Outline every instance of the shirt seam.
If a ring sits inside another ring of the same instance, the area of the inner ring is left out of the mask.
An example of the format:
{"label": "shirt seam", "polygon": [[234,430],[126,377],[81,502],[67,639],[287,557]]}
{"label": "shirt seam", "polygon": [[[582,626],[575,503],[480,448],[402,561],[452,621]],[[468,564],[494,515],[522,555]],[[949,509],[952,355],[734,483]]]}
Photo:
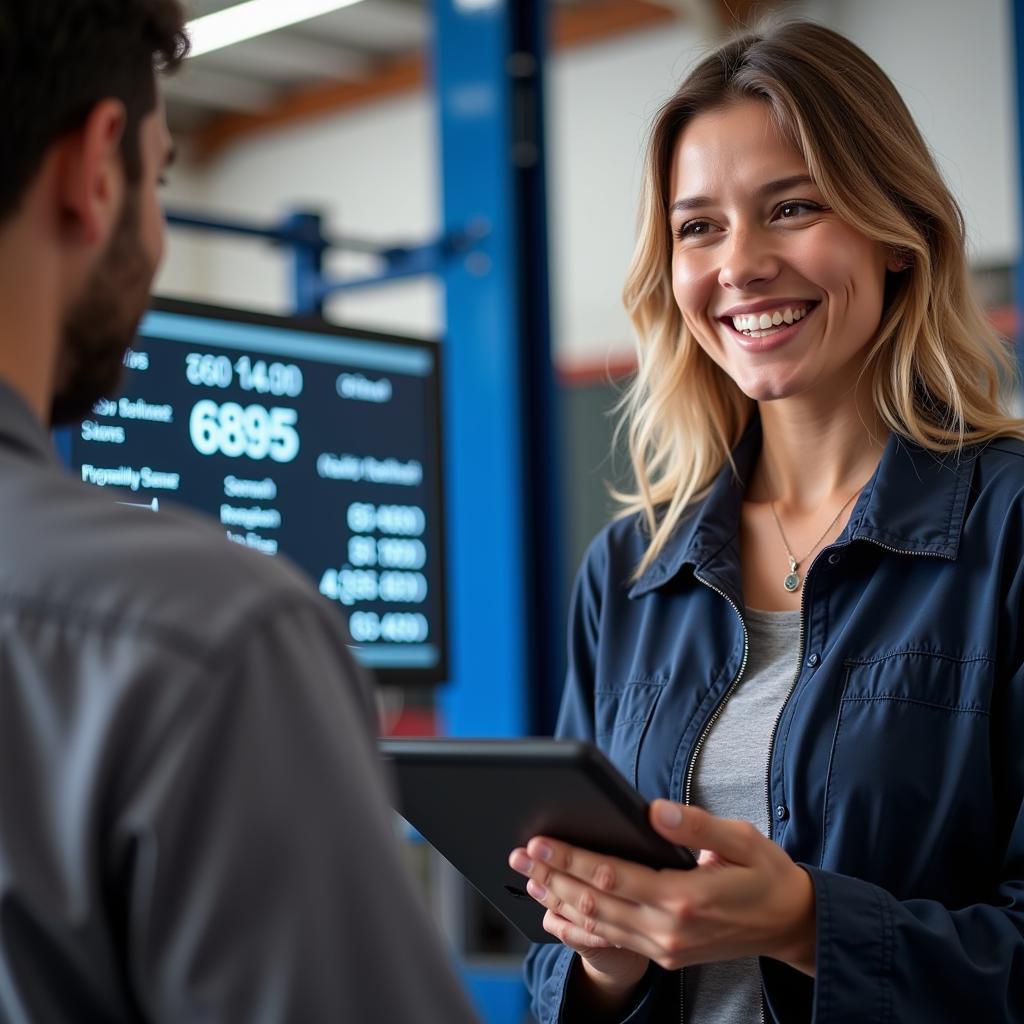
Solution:
{"label": "shirt seam", "polygon": [[899,648],[876,656],[864,658],[857,658],[849,657],[843,660],[847,667],[872,665],[897,657],[909,655],[917,655],[941,659],[958,664],[968,664],[979,662],[995,664],[996,659],[989,655],[982,654],[967,656],[958,656],[938,651],[915,648]]}
{"label": "shirt seam", "polygon": [[985,717],[990,717],[990,713],[987,709],[974,705],[952,705],[912,698],[900,697],[892,695],[868,695],[864,696],[842,697],[842,703],[849,703],[856,702],[869,703],[884,701],[914,705],[926,707],[939,711],[976,714]]}

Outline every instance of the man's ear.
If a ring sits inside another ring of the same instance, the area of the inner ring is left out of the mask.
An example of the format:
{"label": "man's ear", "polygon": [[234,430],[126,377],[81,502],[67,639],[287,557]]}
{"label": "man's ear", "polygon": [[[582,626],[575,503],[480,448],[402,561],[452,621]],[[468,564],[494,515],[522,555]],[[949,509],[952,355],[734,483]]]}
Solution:
{"label": "man's ear", "polygon": [[125,106],[118,100],[108,99],[95,104],[84,125],[58,142],[57,181],[57,195],[60,206],[61,230],[78,244],[89,246],[102,245],[110,234],[120,214],[125,189],[124,170],[121,154],[121,145],[126,123]]}

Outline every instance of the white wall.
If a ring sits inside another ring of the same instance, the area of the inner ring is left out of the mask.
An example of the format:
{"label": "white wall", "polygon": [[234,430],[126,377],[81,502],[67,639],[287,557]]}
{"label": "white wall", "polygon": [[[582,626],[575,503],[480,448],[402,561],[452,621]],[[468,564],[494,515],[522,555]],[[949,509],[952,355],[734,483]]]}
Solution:
{"label": "white wall", "polygon": [[[291,208],[314,208],[326,214],[330,233],[374,240],[383,244],[426,241],[440,231],[433,103],[427,95],[414,95],[366,106],[353,113],[317,120],[236,145],[200,176],[194,206],[210,214],[271,223],[279,221]],[[211,236],[203,244],[209,255],[201,282],[183,274],[181,261],[165,270],[157,290],[179,293],[187,289],[200,298],[267,311],[287,312],[289,291],[287,262],[275,248],[248,240]],[[418,332],[439,333],[443,316],[441,291],[436,282],[421,280],[355,293],[332,302],[330,315],[348,322]],[[335,272],[372,272],[375,264],[365,258],[347,257],[330,265]],[[170,206],[189,203],[186,191],[167,197]],[[184,238],[194,240],[192,233],[173,232],[171,250]]]}
{"label": "white wall", "polygon": [[[555,353],[561,364],[597,364],[630,348],[630,328],[618,298],[632,246],[641,143],[651,116],[703,50],[696,28],[681,23],[556,55],[549,64],[549,195]],[[900,88],[965,210],[973,255],[979,264],[1012,261],[1019,250],[1012,61],[1008,3],[998,0],[805,0],[799,9],[849,35],[875,57]],[[327,212],[335,231],[386,241],[425,240],[440,230],[435,110],[429,94],[394,99],[255,138],[238,145],[209,168],[177,177],[171,201],[220,213],[272,220],[291,206],[310,204]],[[175,231],[159,289],[256,309],[287,310],[287,270],[276,252],[248,241],[202,241]],[[432,335],[443,330],[443,295],[434,281],[420,281],[353,294],[332,304],[330,314],[347,322]],[[349,259],[339,269],[357,270],[361,264]]]}
{"label": "white wall", "polygon": [[[165,257],[155,287],[159,293],[211,300],[215,297],[208,284],[216,254],[199,236],[170,229],[168,233]],[[177,162],[168,174],[168,183],[163,192],[164,203],[169,207],[179,206],[191,210],[204,208],[207,175],[195,168],[189,157],[188,151],[179,147]]]}
{"label": "white wall", "polygon": [[809,5],[808,13],[848,36],[870,54],[895,82],[937,159],[944,176],[964,209],[973,259],[980,264],[1014,262],[1019,249],[1017,144],[1011,4],[1004,0],[819,0]]}

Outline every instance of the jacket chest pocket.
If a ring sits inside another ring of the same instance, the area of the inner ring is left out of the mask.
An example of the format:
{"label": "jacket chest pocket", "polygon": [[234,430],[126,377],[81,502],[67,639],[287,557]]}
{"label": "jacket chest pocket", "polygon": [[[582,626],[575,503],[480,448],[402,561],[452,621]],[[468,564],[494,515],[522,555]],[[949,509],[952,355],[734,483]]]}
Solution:
{"label": "jacket chest pocket", "polygon": [[940,880],[933,875],[941,861],[947,871],[961,844],[968,869],[972,836],[984,835],[992,820],[989,727],[993,665],[988,658],[960,659],[929,653],[905,652],[870,661],[846,663],[846,677],[835,730],[826,784],[821,857],[822,866],[881,882],[899,893],[925,892]]}
{"label": "jacket chest pocket", "polygon": [[640,745],[657,703],[666,685],[666,680],[646,679],[630,681],[620,688],[595,690],[595,739],[598,747],[604,752],[631,784],[637,785],[637,770]]}

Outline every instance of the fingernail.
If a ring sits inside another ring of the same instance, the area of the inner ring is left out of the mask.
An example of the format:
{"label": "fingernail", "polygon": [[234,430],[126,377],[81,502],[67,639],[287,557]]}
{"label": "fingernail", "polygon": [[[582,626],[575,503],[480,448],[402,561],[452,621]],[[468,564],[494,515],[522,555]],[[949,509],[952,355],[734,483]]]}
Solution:
{"label": "fingernail", "polygon": [[677,804],[666,801],[661,801],[657,809],[657,815],[659,823],[666,827],[672,828],[681,824],[682,820],[682,813],[681,809]]}
{"label": "fingernail", "polygon": [[547,895],[547,891],[544,886],[532,879],[530,879],[527,884],[527,890],[534,899],[541,901],[545,899]]}
{"label": "fingernail", "polygon": [[553,855],[553,851],[551,847],[544,843],[538,843],[533,848],[533,852],[536,857],[543,861],[549,861]]}
{"label": "fingernail", "polygon": [[512,857],[510,862],[513,869],[523,874],[527,874],[533,869],[533,862],[525,853],[519,852]]}

